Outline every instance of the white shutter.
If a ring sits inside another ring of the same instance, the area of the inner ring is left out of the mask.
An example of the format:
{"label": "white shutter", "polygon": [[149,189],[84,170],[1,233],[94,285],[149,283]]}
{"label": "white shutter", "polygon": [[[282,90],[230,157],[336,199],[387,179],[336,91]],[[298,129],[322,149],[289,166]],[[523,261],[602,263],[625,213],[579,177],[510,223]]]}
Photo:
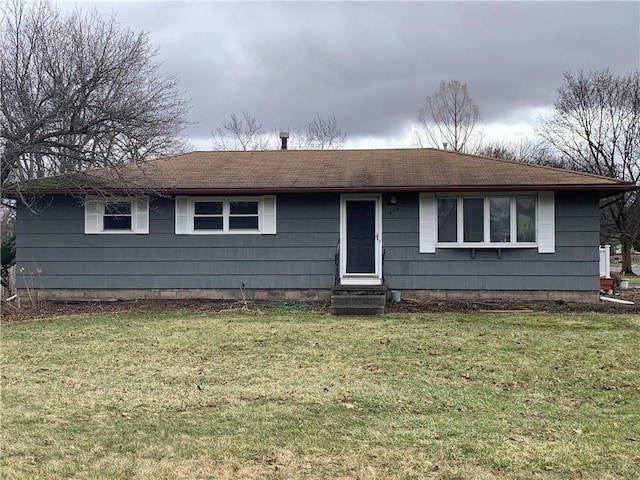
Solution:
{"label": "white shutter", "polygon": [[91,197],[87,196],[85,199],[85,234],[99,234],[102,230],[102,220],[104,204],[96,197]]}
{"label": "white shutter", "polygon": [[135,234],[149,234],[149,198],[145,196],[133,198],[132,201],[132,229]]}
{"label": "white shutter", "polygon": [[187,234],[191,233],[190,223],[189,206],[189,197],[183,196],[179,197],[175,197],[175,234]]}
{"label": "white shutter", "polygon": [[431,193],[421,193],[419,200],[419,249],[420,253],[436,253],[436,224],[437,220],[435,194]]}
{"label": "white shutter", "polygon": [[261,234],[276,234],[276,196],[262,196],[262,212],[261,219],[262,223],[261,228]]}
{"label": "white shutter", "polygon": [[538,253],[555,253],[555,211],[554,192],[538,192]]}

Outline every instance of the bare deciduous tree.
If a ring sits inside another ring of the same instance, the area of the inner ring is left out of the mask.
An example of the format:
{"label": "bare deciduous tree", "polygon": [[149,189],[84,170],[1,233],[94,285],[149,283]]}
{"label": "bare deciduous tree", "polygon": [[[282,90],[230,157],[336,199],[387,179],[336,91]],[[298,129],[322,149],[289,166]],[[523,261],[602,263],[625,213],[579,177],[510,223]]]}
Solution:
{"label": "bare deciduous tree", "polygon": [[255,116],[246,112],[242,112],[242,118],[238,117],[235,112],[231,112],[229,121],[225,122],[212,133],[213,150],[267,150],[269,142],[268,135],[264,134],[262,130],[262,123],[258,122]]}
{"label": "bare deciduous tree", "polygon": [[[565,74],[563,83],[559,90],[553,113],[539,121],[538,132],[546,141],[560,152],[571,168],[589,173],[622,179],[640,185],[640,70],[635,71],[627,75],[614,76],[607,68],[587,74],[581,72],[575,76],[569,73]],[[631,274],[631,247],[639,232],[640,227],[638,191],[634,191],[601,201],[601,237],[609,235],[622,243],[622,271]]]}
{"label": "bare deciduous tree", "polygon": [[475,105],[468,92],[467,85],[454,80],[447,82],[441,82],[438,91],[431,96],[427,97],[424,106],[420,108],[418,120],[422,130],[416,132],[416,141],[420,147],[430,146],[438,148],[446,147],[458,152],[470,151],[469,144],[472,139],[475,128],[481,117],[479,107]]}
{"label": "bare deciduous tree", "polygon": [[0,142],[3,186],[26,180],[81,171],[96,167],[112,167],[115,172],[119,166],[183,150],[184,142],[181,135],[186,123],[188,105],[179,91],[176,79],[163,77],[155,60],[156,51],[149,43],[147,33],[136,33],[121,27],[114,18],[104,20],[94,13],[88,16],[76,11],[66,15],[46,1],[12,0],[3,7],[0,29]]}
{"label": "bare deciduous tree", "polygon": [[496,141],[486,142],[473,152],[475,154],[495,158],[517,161],[527,163],[561,168],[565,167],[561,158],[550,149],[546,144],[541,141],[532,140],[527,138],[523,138],[512,142]]}
{"label": "bare deciduous tree", "polygon": [[[229,121],[224,123],[212,133],[213,150],[234,150],[239,151],[281,149],[280,129],[269,133],[263,132],[262,123],[258,122],[255,116],[247,112],[243,112],[241,117],[232,111]],[[299,149],[337,149],[343,146],[347,135],[338,125],[334,114],[325,118],[317,113],[314,118],[309,122],[305,131],[297,130],[291,133],[287,148],[292,150]]]}
{"label": "bare deciduous tree", "polygon": [[340,128],[334,114],[323,118],[318,112],[315,117],[310,121],[305,132],[305,147],[311,149],[328,150],[341,148],[344,144],[346,140],[346,132]]}

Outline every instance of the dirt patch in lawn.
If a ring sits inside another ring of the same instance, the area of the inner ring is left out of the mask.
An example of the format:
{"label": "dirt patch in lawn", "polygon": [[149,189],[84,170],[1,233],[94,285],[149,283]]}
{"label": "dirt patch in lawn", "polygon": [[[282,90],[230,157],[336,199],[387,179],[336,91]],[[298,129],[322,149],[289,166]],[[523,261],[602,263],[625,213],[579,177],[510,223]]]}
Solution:
{"label": "dirt patch in lawn", "polygon": [[[158,311],[180,311],[217,313],[231,311],[243,311],[247,313],[258,314],[272,309],[295,311],[315,311],[328,314],[329,306],[327,302],[300,303],[278,302],[256,302],[197,300],[136,300],[134,301],[69,302],[57,301],[45,301],[34,303],[23,302],[18,306],[15,301],[10,302],[2,301],[0,316],[1,322],[27,321],[76,314],[85,314],[139,311],[143,312]],[[578,313],[589,312],[616,313],[624,314],[640,312],[640,289],[631,289],[614,296],[618,299],[634,301],[633,306],[607,302],[592,303],[511,301],[498,299],[487,301],[432,301],[420,302],[409,300],[398,302],[388,301],[385,309],[386,313],[459,312],[521,312],[525,311],[538,312]]]}
{"label": "dirt patch in lawn", "polygon": [[21,302],[18,306],[17,302],[8,302],[3,300],[0,316],[3,322],[22,321],[78,314],[86,314],[118,312],[131,312],[136,311],[145,312],[160,311],[219,312],[227,310],[246,310],[254,307],[249,302],[246,306],[243,302],[231,302],[204,300],[142,300],[120,301],[54,301],[50,300],[34,302]]}
{"label": "dirt patch in lawn", "polygon": [[636,294],[615,295],[616,299],[635,301],[634,305],[627,305],[616,303],[603,302],[593,303],[582,303],[558,301],[518,301],[498,299],[482,301],[440,301],[418,302],[406,300],[396,303],[388,302],[386,306],[386,313],[452,312],[520,312],[528,311],[535,312],[581,313],[588,312],[617,313],[621,314],[634,313],[640,313],[640,291]]}
{"label": "dirt patch in lawn", "polygon": [[613,295],[607,295],[618,300],[633,301],[632,305],[602,301],[595,303],[585,303],[558,301],[523,301],[500,299],[477,301],[441,301],[418,302],[406,300],[396,303],[389,301],[386,307],[387,313],[408,313],[449,311],[450,312],[479,312],[484,311],[499,312],[524,311],[570,313],[595,312],[624,314],[629,313],[640,313],[640,287],[626,290],[622,290]]}

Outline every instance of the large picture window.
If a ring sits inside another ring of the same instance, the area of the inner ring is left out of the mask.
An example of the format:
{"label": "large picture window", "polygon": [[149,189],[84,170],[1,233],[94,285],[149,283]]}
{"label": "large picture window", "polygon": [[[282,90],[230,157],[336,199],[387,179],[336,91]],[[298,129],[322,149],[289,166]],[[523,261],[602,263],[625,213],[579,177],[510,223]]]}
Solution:
{"label": "large picture window", "polygon": [[536,216],[536,195],[490,195],[479,197],[446,197],[437,199],[438,231],[438,244],[501,244],[528,243],[535,244],[536,240],[535,232]]}
{"label": "large picture window", "polygon": [[260,197],[176,197],[176,234],[183,234],[250,234],[255,233],[270,234],[275,233],[275,196],[262,196]]}
{"label": "large picture window", "polygon": [[478,248],[521,248],[538,247],[539,253],[553,253],[555,249],[555,216],[553,192],[511,194],[503,193],[479,195],[475,194],[441,195],[426,193],[420,195],[420,251],[424,253],[435,253],[436,247],[447,248],[465,247]]}

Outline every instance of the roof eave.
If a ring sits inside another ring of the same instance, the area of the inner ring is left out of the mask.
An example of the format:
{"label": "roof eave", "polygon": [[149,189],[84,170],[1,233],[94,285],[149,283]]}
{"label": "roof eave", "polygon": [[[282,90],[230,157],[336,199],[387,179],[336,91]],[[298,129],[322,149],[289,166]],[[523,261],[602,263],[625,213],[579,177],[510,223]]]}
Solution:
{"label": "roof eave", "polygon": [[252,194],[281,193],[391,193],[414,192],[473,192],[490,191],[494,192],[501,191],[597,191],[603,194],[612,195],[633,190],[640,188],[632,184],[616,184],[604,185],[600,184],[566,185],[508,185],[443,185],[421,186],[350,186],[328,187],[323,186],[313,187],[276,187],[242,188],[181,188],[161,189],[160,193],[167,195],[222,195],[241,194],[248,195]]}
{"label": "roof eave", "polygon": [[[101,189],[96,191],[114,195],[143,193],[147,194],[154,193],[161,195],[245,195],[288,193],[390,193],[413,192],[477,192],[488,191],[492,192],[503,191],[598,191],[603,196],[608,196],[639,189],[639,187],[630,183],[618,183],[614,184],[550,184],[528,185],[523,184],[477,185],[375,186],[341,186],[329,187],[325,186],[309,187],[254,187],[232,188],[186,188],[182,187],[174,188]],[[27,195],[59,195],[63,194],[74,195],[92,193],[93,189],[62,189],[48,188],[44,189],[23,190],[19,192],[6,192],[6,196],[13,198],[18,198],[20,194]]]}

